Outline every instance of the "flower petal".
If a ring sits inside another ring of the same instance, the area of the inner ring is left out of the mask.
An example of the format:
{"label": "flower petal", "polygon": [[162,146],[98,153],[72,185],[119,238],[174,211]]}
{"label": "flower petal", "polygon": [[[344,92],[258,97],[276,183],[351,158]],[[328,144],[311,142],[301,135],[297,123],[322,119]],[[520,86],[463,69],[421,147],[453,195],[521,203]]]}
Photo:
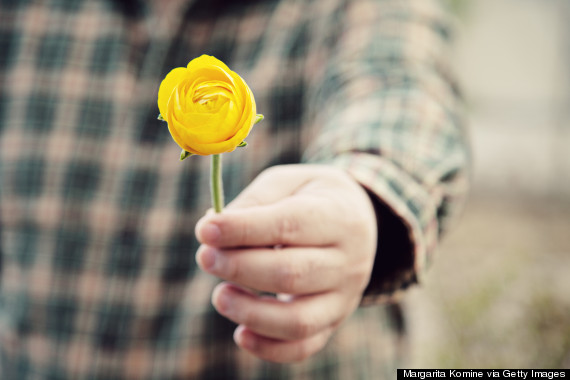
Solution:
{"label": "flower petal", "polygon": [[243,79],[236,73],[232,71],[221,61],[211,56],[203,55],[189,62],[187,68],[177,68],[170,72],[161,84],[158,101],[160,112],[167,121],[169,130],[176,143],[187,152],[200,155],[206,155],[230,152],[243,142],[250,132],[256,119],[256,103],[251,91]]}
{"label": "flower petal", "polygon": [[167,107],[168,101],[174,89],[184,78],[187,74],[187,69],[183,67],[179,67],[170,71],[161,83],[159,88],[158,95],[158,101],[157,101],[160,112],[161,115],[166,118],[167,113]]}

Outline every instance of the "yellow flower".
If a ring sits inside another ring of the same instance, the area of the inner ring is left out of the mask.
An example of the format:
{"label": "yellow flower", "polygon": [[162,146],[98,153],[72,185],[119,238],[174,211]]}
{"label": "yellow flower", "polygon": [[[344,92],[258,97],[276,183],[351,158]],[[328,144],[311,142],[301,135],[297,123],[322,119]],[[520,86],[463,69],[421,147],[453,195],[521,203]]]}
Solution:
{"label": "yellow flower", "polygon": [[186,67],[179,67],[172,70],[161,83],[158,94],[158,106],[162,117],[168,124],[169,131],[177,144],[184,150],[193,154],[208,155],[231,152],[244,141],[256,120],[256,106],[254,96],[245,81],[237,74],[229,69],[224,63],[212,56],[203,55],[191,61]]}

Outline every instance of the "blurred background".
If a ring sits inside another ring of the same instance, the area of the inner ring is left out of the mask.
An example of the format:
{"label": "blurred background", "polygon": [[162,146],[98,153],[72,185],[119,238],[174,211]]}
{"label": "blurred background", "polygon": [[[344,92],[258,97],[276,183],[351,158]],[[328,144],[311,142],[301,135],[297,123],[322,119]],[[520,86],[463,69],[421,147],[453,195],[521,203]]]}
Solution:
{"label": "blurred background", "polygon": [[459,0],[447,2],[459,22],[455,41],[454,64],[467,98],[474,159],[473,186],[471,196],[457,225],[445,238],[437,257],[422,286],[414,289],[406,295],[413,354],[410,367],[497,368],[570,368],[570,2],[566,0]]}

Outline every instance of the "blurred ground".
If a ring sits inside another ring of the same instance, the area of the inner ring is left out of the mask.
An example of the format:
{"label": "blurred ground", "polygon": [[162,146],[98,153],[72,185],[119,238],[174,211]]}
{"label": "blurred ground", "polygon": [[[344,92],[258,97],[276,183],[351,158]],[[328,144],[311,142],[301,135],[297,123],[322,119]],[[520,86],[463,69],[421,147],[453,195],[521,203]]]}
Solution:
{"label": "blurred ground", "polygon": [[411,320],[414,354],[413,365],[417,367],[484,368],[570,368],[570,275],[570,203],[553,202],[548,200],[514,199],[472,199],[459,225],[446,241],[422,288],[416,288],[407,297]]}
{"label": "blurred ground", "polygon": [[570,14],[570,2],[563,0],[462,0],[454,2],[461,28],[456,40],[455,63],[467,97],[474,154],[474,171],[472,195],[457,225],[445,239],[423,286],[413,290],[406,296],[413,353],[410,367],[489,368],[570,368],[570,28],[567,21]]}

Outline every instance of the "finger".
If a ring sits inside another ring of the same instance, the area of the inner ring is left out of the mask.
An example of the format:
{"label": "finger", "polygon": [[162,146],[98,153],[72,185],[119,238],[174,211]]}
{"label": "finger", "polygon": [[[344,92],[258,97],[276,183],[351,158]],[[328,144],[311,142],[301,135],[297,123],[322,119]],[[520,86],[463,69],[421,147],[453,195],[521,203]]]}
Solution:
{"label": "finger", "polygon": [[312,166],[308,165],[280,165],[266,169],[258,176],[231,202],[227,206],[228,209],[246,208],[256,206],[271,204],[294,194],[310,180],[314,174]]}
{"label": "finger", "polygon": [[333,225],[325,224],[322,220],[335,220],[339,218],[333,214],[336,208],[325,200],[310,196],[293,196],[273,204],[242,209],[231,209],[219,214],[207,214],[196,224],[196,236],[201,243],[219,247],[267,246],[282,245],[312,246],[333,244],[341,231],[337,231],[338,224]]}
{"label": "finger", "polygon": [[348,311],[337,293],[326,293],[315,295],[295,297],[289,302],[283,302],[269,296],[257,296],[229,283],[222,283],[216,287],[212,296],[213,305],[220,314],[238,324],[242,324],[255,333],[268,338],[283,340],[295,340],[306,339],[323,331],[337,326],[344,317]]}
{"label": "finger", "polygon": [[236,283],[242,286],[265,292],[295,294],[310,294],[326,291],[340,286],[341,277],[337,275],[344,264],[344,257],[335,247],[320,248],[306,247],[287,247],[280,249],[262,248],[221,250],[202,244],[196,255],[197,262],[202,269],[207,272],[228,281]]}
{"label": "finger", "polygon": [[234,333],[234,340],[238,346],[248,351],[263,360],[281,363],[288,363],[301,361],[319,352],[327,343],[332,333],[332,329],[328,329],[318,334],[306,339],[291,341],[285,341],[277,340],[261,336],[248,329],[248,328],[240,324]]}

